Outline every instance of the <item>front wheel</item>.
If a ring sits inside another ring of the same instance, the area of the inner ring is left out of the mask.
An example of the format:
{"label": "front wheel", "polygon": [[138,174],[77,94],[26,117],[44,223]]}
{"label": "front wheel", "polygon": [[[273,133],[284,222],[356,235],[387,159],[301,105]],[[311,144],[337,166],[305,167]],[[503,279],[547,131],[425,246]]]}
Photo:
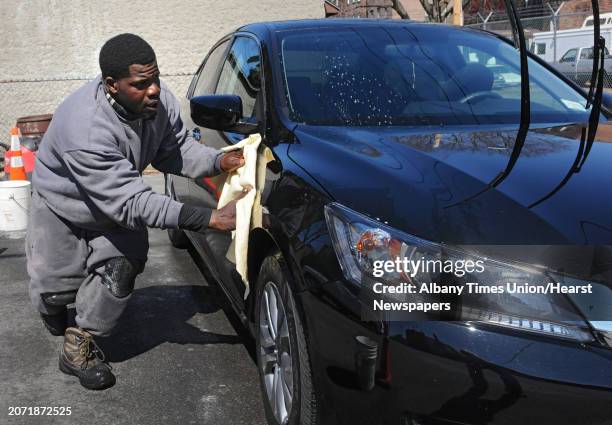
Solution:
{"label": "front wheel", "polygon": [[265,411],[268,423],[278,425],[314,425],[318,423],[316,395],[313,385],[305,330],[290,287],[288,283],[283,261],[280,255],[266,257],[262,265],[256,286],[255,315],[257,362]]}

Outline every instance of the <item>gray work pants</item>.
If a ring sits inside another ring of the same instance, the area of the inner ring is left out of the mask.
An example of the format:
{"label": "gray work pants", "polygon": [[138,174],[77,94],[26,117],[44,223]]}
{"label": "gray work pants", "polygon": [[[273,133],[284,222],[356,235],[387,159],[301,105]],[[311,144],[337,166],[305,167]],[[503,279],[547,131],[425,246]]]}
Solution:
{"label": "gray work pants", "polygon": [[[51,211],[38,194],[34,191],[30,208],[28,229],[26,239],[27,270],[30,277],[30,297],[33,304],[41,313],[54,314],[63,308],[46,303],[42,298],[48,295],[72,291],[76,291],[76,321],[77,325],[95,335],[107,336],[116,325],[130,298],[135,278],[142,270],[146,261],[148,249],[148,234],[146,229],[137,231],[120,228],[104,231],[96,231],[79,228],[64,220]],[[133,266],[126,281],[125,276],[109,276],[108,263],[115,259],[126,260]],[[110,291],[109,277],[122,279],[123,291]],[[118,292],[120,296],[114,296]]]}

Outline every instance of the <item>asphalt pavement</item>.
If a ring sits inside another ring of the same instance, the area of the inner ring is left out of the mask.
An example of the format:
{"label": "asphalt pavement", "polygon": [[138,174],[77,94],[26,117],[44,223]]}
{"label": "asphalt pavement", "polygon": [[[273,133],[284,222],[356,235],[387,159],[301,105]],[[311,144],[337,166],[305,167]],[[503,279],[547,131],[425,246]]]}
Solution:
{"label": "asphalt pavement", "polygon": [[[28,298],[26,264],[23,238],[10,239],[0,233],[0,424],[217,424],[246,425],[265,424],[256,367],[252,357],[248,339],[217,285],[206,280],[205,272],[188,251],[175,249],[169,244],[165,231],[150,228],[150,251],[145,272],[137,278],[135,291],[114,335],[99,341],[117,376],[117,385],[104,391],[88,391],[81,387],[76,378],[64,375],[58,369],[58,352],[63,337],[54,337],[47,332]],[[35,415],[34,407],[65,407],[56,412],[71,410],[71,415]],[[144,177],[159,192],[163,186],[163,177],[158,174]],[[16,410],[26,411],[22,416],[8,415]]]}

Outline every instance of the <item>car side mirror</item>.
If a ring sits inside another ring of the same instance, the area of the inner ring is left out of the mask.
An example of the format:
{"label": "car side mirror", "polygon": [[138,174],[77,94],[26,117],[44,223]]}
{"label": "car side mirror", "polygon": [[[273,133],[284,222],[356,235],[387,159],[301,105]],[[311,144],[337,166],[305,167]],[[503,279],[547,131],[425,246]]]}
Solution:
{"label": "car side mirror", "polygon": [[190,99],[190,109],[191,117],[194,123],[206,128],[243,134],[251,134],[257,132],[258,128],[258,124],[247,121],[243,121],[243,115],[242,101],[240,97],[235,95],[227,95],[213,95],[197,96]]}

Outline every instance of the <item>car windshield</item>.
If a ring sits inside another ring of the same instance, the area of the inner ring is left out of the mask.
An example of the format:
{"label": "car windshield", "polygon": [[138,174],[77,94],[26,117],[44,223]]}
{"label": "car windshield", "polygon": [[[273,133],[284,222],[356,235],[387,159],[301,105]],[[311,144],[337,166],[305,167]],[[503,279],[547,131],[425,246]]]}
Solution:
{"label": "car windshield", "polygon": [[[378,125],[440,125],[517,124],[520,118],[520,60],[518,50],[494,36],[481,32],[438,25],[408,24],[389,24],[385,25],[361,25],[279,32],[286,97],[290,119],[312,125],[336,125],[355,126]],[[585,97],[535,61],[529,59],[532,123],[556,123],[583,122],[588,119]]]}

